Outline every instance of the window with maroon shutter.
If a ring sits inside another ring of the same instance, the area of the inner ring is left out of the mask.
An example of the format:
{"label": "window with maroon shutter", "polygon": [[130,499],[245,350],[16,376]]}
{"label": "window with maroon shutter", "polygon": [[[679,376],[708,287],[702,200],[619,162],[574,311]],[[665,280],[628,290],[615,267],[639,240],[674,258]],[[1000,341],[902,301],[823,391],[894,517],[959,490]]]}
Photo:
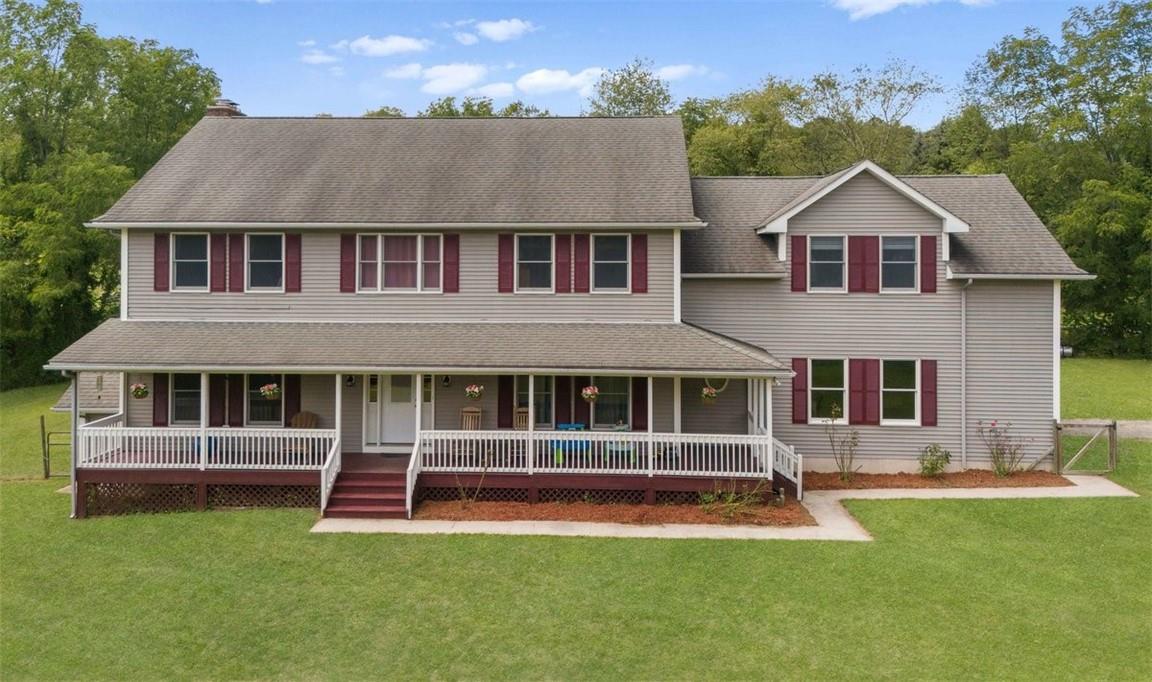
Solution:
{"label": "window with maroon shutter", "polygon": [[211,292],[223,292],[227,290],[227,235],[223,233],[215,233],[211,235],[210,253],[211,257],[210,288]]}
{"label": "window with maroon shutter", "polygon": [[572,289],[571,282],[571,235],[565,234],[558,234],[555,238],[555,293],[570,293]]}
{"label": "window with maroon shutter", "polygon": [[865,393],[864,408],[864,424],[873,425],[878,425],[880,421],[880,361],[876,359],[864,360],[864,389]]}
{"label": "window with maroon shutter", "polygon": [[591,410],[589,403],[582,398],[581,393],[583,388],[591,384],[591,377],[585,376],[573,378],[572,388],[573,398],[573,423],[583,424],[586,428],[590,428]]}
{"label": "window with maroon shutter", "polygon": [[170,237],[168,233],[155,233],[154,238],[154,291],[162,292],[170,290],[170,247],[169,243]]}
{"label": "window with maroon shutter", "polygon": [[876,359],[850,359],[849,364],[849,423],[857,425],[875,425],[880,423],[880,361]]}
{"label": "window with maroon shutter", "polygon": [[794,293],[807,291],[807,238],[802,235],[793,235],[790,239],[791,281],[791,289]]}
{"label": "window with maroon shutter", "polygon": [[917,251],[917,238],[913,236],[892,236],[886,235],[881,238],[882,263],[881,268],[881,289],[886,292],[900,292],[915,293],[917,286],[917,273],[916,269]]}
{"label": "window with maroon shutter", "polygon": [[806,424],[808,420],[808,358],[792,358],[792,368],[795,374],[792,380],[792,424]]}
{"label": "window with maroon shutter", "polygon": [[167,426],[169,421],[169,375],[165,373],[157,373],[153,375],[152,399],[153,397],[152,414],[152,422],[153,426]]}
{"label": "window with maroon shutter", "polygon": [[460,239],[460,234],[444,234],[443,239],[443,262],[444,266],[443,281],[443,293],[459,293]]}
{"label": "window with maroon shutter", "polygon": [[[920,240],[920,293],[936,293],[937,289],[936,281],[937,259],[937,237],[930,235],[921,235]],[[943,238],[948,239],[947,234]]]}
{"label": "window with maroon shutter", "polygon": [[937,360],[920,360],[921,416],[920,422],[922,426],[937,426],[938,420],[937,377]]}
{"label": "window with maroon shutter", "polygon": [[499,375],[497,381],[497,428],[508,429],[513,428],[513,419],[515,400],[515,383],[513,375]]}
{"label": "window with maroon shutter", "polygon": [[284,417],[285,423],[289,421],[301,411],[301,375],[297,374],[286,374],[284,377],[283,396],[284,404]]}
{"label": "window with maroon shutter", "polygon": [[241,233],[233,233],[228,235],[229,281],[229,292],[243,293],[245,286],[245,235]]}
{"label": "window with maroon shutter", "polygon": [[649,429],[648,418],[648,377],[632,377],[631,396],[631,431],[645,431]]}
{"label": "window with maroon shutter", "polygon": [[211,374],[209,378],[209,426],[214,427],[224,426],[227,419],[227,376],[220,374]]}
{"label": "window with maroon shutter", "polygon": [[[339,291],[343,293],[355,293],[357,289],[357,234],[340,234],[340,268]],[[370,284],[376,285],[375,265],[373,263],[373,274]],[[375,243],[373,238],[373,247]]]}
{"label": "window with maroon shutter", "polygon": [[849,236],[848,241],[848,291],[860,293],[875,293],[879,291],[880,278],[879,267],[879,238],[875,236]]}
{"label": "window with maroon shutter", "polygon": [[632,258],[631,289],[632,293],[648,293],[648,234],[632,234],[631,243]]}
{"label": "window with maroon shutter", "polygon": [[588,293],[590,289],[590,234],[580,233],[573,236],[574,252],[574,292],[579,293]]}
{"label": "window with maroon shutter", "polygon": [[241,374],[230,374],[227,379],[228,391],[228,425],[231,427],[243,427],[245,419],[245,375]]}
{"label": "window with maroon shutter", "polygon": [[513,293],[515,284],[515,234],[499,234],[498,239],[498,293]]}
{"label": "window with maroon shutter", "polygon": [[289,293],[297,293],[301,291],[302,267],[302,239],[300,233],[287,233],[285,237],[285,291]]}
{"label": "window with maroon shutter", "polygon": [[556,424],[564,424],[573,422],[572,413],[572,376],[555,376],[555,420]]}
{"label": "window with maroon shutter", "polygon": [[881,423],[902,424],[915,424],[918,410],[917,399],[917,360],[898,360],[886,359],[881,361]]}

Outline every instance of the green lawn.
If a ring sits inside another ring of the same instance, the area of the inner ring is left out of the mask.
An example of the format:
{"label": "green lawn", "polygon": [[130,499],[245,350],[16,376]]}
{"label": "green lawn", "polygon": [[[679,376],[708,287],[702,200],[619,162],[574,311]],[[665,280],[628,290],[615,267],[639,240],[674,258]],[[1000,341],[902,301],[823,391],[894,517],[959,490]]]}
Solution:
{"label": "green lawn", "polygon": [[1071,358],[1062,360],[1061,369],[1061,415],[1063,419],[1105,418],[1123,420],[1152,420],[1152,360],[1121,359]]}
{"label": "green lawn", "polygon": [[[65,431],[69,430],[69,415],[65,413],[55,413],[48,411],[66,387],[63,383],[0,392],[0,478],[42,477],[42,459],[40,442],[39,415],[45,415],[48,430]],[[68,473],[70,465],[67,448],[53,448],[53,472]]]}

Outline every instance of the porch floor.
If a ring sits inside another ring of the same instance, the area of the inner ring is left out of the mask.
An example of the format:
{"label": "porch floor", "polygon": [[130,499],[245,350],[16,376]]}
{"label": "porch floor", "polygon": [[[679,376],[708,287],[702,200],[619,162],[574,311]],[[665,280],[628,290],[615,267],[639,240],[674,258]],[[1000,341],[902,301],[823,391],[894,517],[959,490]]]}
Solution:
{"label": "porch floor", "polygon": [[407,469],[411,454],[392,454],[343,452],[341,456],[342,461],[341,472],[382,473],[404,473]]}

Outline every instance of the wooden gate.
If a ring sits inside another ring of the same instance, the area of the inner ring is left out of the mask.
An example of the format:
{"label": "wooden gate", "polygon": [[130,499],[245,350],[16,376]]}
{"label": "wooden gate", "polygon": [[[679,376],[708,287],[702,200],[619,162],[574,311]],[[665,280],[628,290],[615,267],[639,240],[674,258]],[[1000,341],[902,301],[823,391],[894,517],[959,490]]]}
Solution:
{"label": "wooden gate", "polygon": [[[1057,474],[1107,474],[1115,470],[1117,459],[1117,422],[1113,421],[1090,421],[1056,422],[1055,427],[1055,461]],[[1107,440],[1107,447],[1104,468],[1076,469],[1077,464],[1084,466],[1083,462],[1088,459],[1086,455],[1105,433]],[[1065,460],[1063,437],[1067,435],[1081,435],[1091,434],[1089,439],[1070,457]]]}

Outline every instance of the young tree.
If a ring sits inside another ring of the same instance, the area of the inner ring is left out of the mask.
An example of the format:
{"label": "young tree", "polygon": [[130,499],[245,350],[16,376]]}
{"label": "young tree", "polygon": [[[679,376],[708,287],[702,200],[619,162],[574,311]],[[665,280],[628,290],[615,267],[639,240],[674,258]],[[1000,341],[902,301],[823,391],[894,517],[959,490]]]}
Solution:
{"label": "young tree", "polygon": [[604,72],[595,85],[594,92],[588,103],[587,116],[652,116],[669,114],[673,100],[668,83],[656,75],[651,61],[637,58],[618,69]]}
{"label": "young tree", "polygon": [[363,114],[363,117],[370,118],[400,118],[405,117],[405,112],[401,109],[397,107],[386,105],[380,107],[377,109],[368,111]]}

